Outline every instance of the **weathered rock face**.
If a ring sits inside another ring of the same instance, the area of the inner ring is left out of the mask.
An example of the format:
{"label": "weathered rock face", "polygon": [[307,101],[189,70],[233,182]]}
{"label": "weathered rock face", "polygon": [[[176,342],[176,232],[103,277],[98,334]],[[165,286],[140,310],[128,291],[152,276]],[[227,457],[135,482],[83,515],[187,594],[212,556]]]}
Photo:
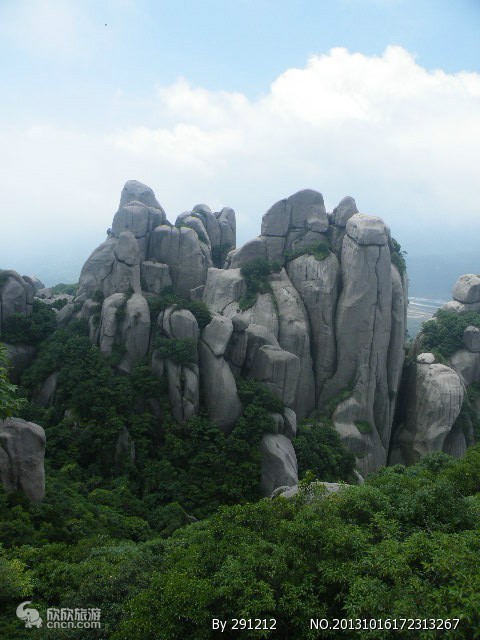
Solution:
{"label": "weathered rock face", "polygon": [[45,432],[41,426],[16,418],[0,421],[0,479],[6,492],[22,491],[31,502],[40,502],[44,496],[45,486],[44,458],[45,446]]}
{"label": "weathered rock face", "polygon": [[[335,374],[325,383],[320,400],[321,405],[330,400],[346,389],[352,389],[352,397],[340,405],[334,417],[335,423],[339,432],[359,458],[359,469],[364,472],[371,471],[386,462],[393,418],[390,407],[387,366],[392,324],[392,274],[387,229],[380,220],[356,214],[347,222],[347,234],[344,239],[341,260],[341,269],[343,286],[337,306],[335,323],[336,328],[337,364]],[[355,422],[367,422],[371,427],[371,434],[359,434]],[[353,446],[353,437],[362,444],[360,452],[357,445]]]}
{"label": "weathered rock face", "polygon": [[466,347],[470,352],[475,353],[480,353],[480,329],[474,326],[470,326],[465,329],[463,336],[463,341]]}
{"label": "weathered rock face", "polygon": [[[359,214],[354,198],[345,197],[330,215],[326,212],[322,194],[308,188],[274,204],[263,217],[260,236],[235,250],[235,212],[228,207],[214,213],[205,203],[179,214],[173,227],[150,188],[131,180],[125,185],[108,239],[89,258],[82,271],[77,301],[84,302],[80,315],[88,320],[91,339],[108,355],[119,346],[126,350],[119,368],[126,371],[148,354],[156,376],[167,376],[170,401],[175,419],[182,422],[198,412],[200,386],[211,420],[228,433],[242,412],[234,375],[253,377],[265,383],[287,406],[285,414],[276,419],[277,436],[294,439],[297,419],[323,408],[339,394],[350,388],[352,396],[338,407],[334,416],[336,428],[357,455],[360,469],[366,473],[386,462],[403,360],[406,299],[406,281],[390,263],[390,232],[381,219]],[[198,347],[199,359],[186,366],[163,360],[153,349],[152,331],[142,290],[152,300],[168,287],[185,300],[203,300],[214,316],[210,324],[200,333],[191,312],[173,306],[159,313],[158,330],[169,340],[191,338]],[[285,267],[270,274],[250,308],[246,309],[247,283],[240,269],[251,260],[276,261]],[[105,295],[99,324],[97,300],[97,290]],[[358,423],[371,425],[371,432],[359,431]]]}
{"label": "weathered rock face", "polygon": [[232,371],[223,356],[217,356],[203,339],[199,343],[200,364],[203,377],[203,386],[206,406],[210,417],[215,424],[226,433],[230,432],[242,412],[242,405],[238,394],[234,377]]}
{"label": "weathered rock face", "polygon": [[326,260],[319,261],[310,255],[303,255],[288,263],[288,273],[290,278],[303,300],[307,311],[310,328],[316,387],[315,393],[317,406],[325,382],[333,375],[336,359],[335,316],[340,280],[340,268],[336,256],[332,253]]}
{"label": "weathered rock face", "polygon": [[0,332],[3,325],[9,318],[18,313],[26,317],[32,313],[33,306],[34,290],[33,285],[23,279],[16,271],[10,270],[0,270]]}
{"label": "weathered rock face", "polygon": [[262,464],[261,486],[264,496],[270,496],[275,489],[286,486],[293,486],[298,484],[298,470],[295,452],[291,441],[283,435],[279,434],[264,434],[261,444]]}
{"label": "weathered rock face", "polygon": [[460,276],[453,289],[453,298],[458,302],[467,304],[478,303],[480,302],[480,276],[473,274],[468,274]]}
{"label": "weathered rock face", "polygon": [[199,329],[196,319],[190,311],[171,306],[158,316],[158,325],[161,333],[166,337],[173,340],[191,340],[194,346],[193,355],[193,361],[185,365],[174,362],[170,360],[161,361],[158,351],[153,352],[152,370],[159,378],[166,373],[168,384],[168,394],[172,415],[177,422],[183,423],[198,413],[199,407],[199,399],[200,377],[198,363],[198,349]]}
{"label": "weathered rock face", "polygon": [[[448,437],[460,412],[464,396],[464,385],[454,370],[442,364],[420,364],[417,359],[417,364],[410,365],[406,385],[405,401],[406,413],[404,422],[399,425],[394,434],[389,461],[390,464],[412,464],[428,453],[444,450]],[[449,445],[449,453],[455,450],[462,451],[466,450],[465,435],[457,433],[456,446]],[[458,437],[463,437],[463,444],[458,442]]]}
{"label": "weathered rock face", "polygon": [[279,325],[278,340],[282,349],[297,356],[300,361],[300,369],[294,403],[294,407],[299,418],[304,418],[315,408],[315,385],[311,352],[309,324],[302,298],[289,279],[283,268],[281,273],[271,280],[271,284],[278,311],[278,321]]}
{"label": "weathered rock face", "polygon": [[206,245],[200,241],[197,234],[193,229],[185,227],[178,228],[165,225],[161,225],[154,230],[150,242],[149,253],[150,257],[169,266],[174,289],[182,296],[188,298],[190,290],[204,284],[206,280],[208,267],[213,266],[210,254]]}
{"label": "weathered rock face", "polygon": [[28,345],[13,345],[5,344],[7,351],[7,356],[10,364],[8,372],[9,378],[13,384],[19,384],[20,379],[23,372],[34,360],[36,353],[36,348]]}
{"label": "weathered rock face", "polygon": [[104,300],[102,307],[99,334],[99,348],[107,356],[111,356],[116,346],[122,348],[123,356],[119,365],[119,369],[128,372],[147,355],[150,339],[150,314],[147,302],[141,294],[134,294],[129,298],[123,293],[115,293]]}

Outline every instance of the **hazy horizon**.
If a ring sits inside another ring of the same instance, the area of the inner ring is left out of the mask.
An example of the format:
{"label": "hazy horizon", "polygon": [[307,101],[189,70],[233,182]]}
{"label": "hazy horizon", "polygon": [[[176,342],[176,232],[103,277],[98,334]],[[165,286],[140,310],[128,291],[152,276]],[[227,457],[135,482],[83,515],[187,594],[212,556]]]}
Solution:
{"label": "hazy horizon", "polygon": [[262,215],[274,202],[308,186],[323,193],[328,211],[333,209],[343,196],[352,195],[362,213],[382,216],[406,252],[413,295],[445,296],[460,273],[480,271],[477,155],[480,144],[480,5],[473,0],[459,0],[454,7],[446,0],[343,0],[320,3],[245,2],[228,4],[187,2],[180,13],[175,2],[108,0],[102,3],[46,0],[8,0],[0,5],[0,49],[4,91],[0,105],[0,185],[3,195],[0,267],[38,275],[47,283],[77,279],[82,263],[102,240],[116,210],[124,181],[136,178],[152,187],[170,220],[201,201],[213,207],[232,206],[237,214],[237,246],[259,234]]}

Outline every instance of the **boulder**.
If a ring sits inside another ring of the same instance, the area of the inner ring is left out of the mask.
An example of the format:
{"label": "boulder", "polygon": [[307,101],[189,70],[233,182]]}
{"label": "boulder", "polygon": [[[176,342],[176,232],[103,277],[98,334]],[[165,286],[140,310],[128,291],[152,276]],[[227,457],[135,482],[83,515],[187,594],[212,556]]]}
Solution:
{"label": "boulder", "polygon": [[298,484],[298,467],[295,452],[291,441],[283,435],[279,434],[264,434],[260,447],[262,457],[261,470],[261,487],[262,491],[265,496],[270,496],[275,489],[282,486],[293,486]]}
{"label": "boulder", "polygon": [[75,312],[75,303],[68,303],[61,309],[60,309],[56,317],[58,327],[63,327],[67,325],[72,318]]}
{"label": "boulder", "polygon": [[464,397],[464,385],[454,370],[442,364],[415,364],[410,366],[407,376],[405,402],[406,413],[404,421],[399,425],[394,434],[390,456],[389,464],[413,464],[426,454],[443,450],[444,444],[460,412]]}
{"label": "boulder", "polygon": [[33,361],[36,354],[36,348],[29,345],[15,345],[5,344],[7,352],[7,357],[9,361],[8,375],[11,382],[15,384],[19,384],[21,380],[21,376],[25,369],[27,369]]}
{"label": "boulder", "polygon": [[203,302],[205,302],[212,312],[221,314],[231,303],[239,301],[246,291],[246,286],[245,281],[239,269],[230,269],[226,270],[214,268],[209,268],[203,296]]}
{"label": "boulder", "polygon": [[128,373],[146,356],[148,351],[150,338],[150,327],[151,323],[149,307],[144,297],[140,294],[134,294],[128,300],[126,306],[126,314],[124,320],[118,323],[118,328],[121,332],[121,344],[125,345],[126,352],[125,357],[120,365],[120,369]]}
{"label": "boulder", "polygon": [[33,395],[32,402],[41,407],[47,407],[52,405],[56,391],[57,387],[59,372],[54,372],[48,376],[39,389],[37,389]]}
{"label": "boulder", "polygon": [[291,408],[285,407],[283,412],[284,422],[284,429],[283,434],[291,440],[292,440],[296,437],[297,429],[297,417],[295,413]]}
{"label": "boulder", "polygon": [[333,211],[333,221],[336,226],[341,227],[346,227],[348,222],[355,214],[359,213],[355,201],[352,197],[348,196],[342,199],[338,205]]}
{"label": "boulder", "polygon": [[190,228],[184,227],[179,228],[162,225],[156,228],[151,235],[148,253],[149,258],[168,265],[170,269],[170,274],[175,292],[179,295],[188,299],[191,290],[206,283],[208,268],[212,266],[211,258],[208,253],[203,253],[197,233]]}
{"label": "boulder", "polygon": [[217,357],[203,340],[199,341],[199,351],[205,402],[210,419],[221,429],[226,433],[230,433],[235,423],[242,413],[242,405],[238,394],[234,377],[229,365],[223,357]]}
{"label": "boulder", "polygon": [[0,332],[4,323],[12,316],[17,313],[26,317],[31,314],[33,307],[34,290],[33,286],[24,281],[22,277],[15,271],[11,270],[0,270]]}
{"label": "boulder", "polygon": [[453,289],[453,299],[461,303],[468,304],[480,303],[480,275],[472,274],[465,274],[458,279]]}
{"label": "boulder", "polygon": [[248,370],[252,367],[258,350],[265,345],[271,345],[276,347],[280,346],[275,336],[271,333],[263,326],[254,324],[250,324],[245,331],[245,334],[247,338],[247,344],[245,361],[245,365]]}
{"label": "boulder", "polygon": [[237,303],[232,303],[224,309],[224,315],[230,316],[237,315],[244,319],[249,325],[254,324],[263,326],[277,338],[279,329],[279,320],[275,302],[270,292],[264,294],[258,294],[254,305],[245,311],[241,311]]}
{"label": "boulder", "polygon": [[228,345],[228,347],[225,353],[225,358],[231,366],[234,375],[240,374],[241,370],[245,363],[247,353],[248,337],[245,331],[239,332],[234,331]]}
{"label": "boulder", "polygon": [[197,341],[199,334],[199,330],[197,321],[194,315],[187,309],[179,309],[174,306],[168,308],[165,313],[163,319],[163,330],[167,337],[177,339],[183,339],[190,338]]}
{"label": "boulder", "polygon": [[203,331],[202,336],[203,340],[210,348],[216,357],[224,355],[233,332],[233,324],[231,319],[227,317],[219,315],[215,315]]}
{"label": "boulder", "polygon": [[211,251],[211,244],[210,239],[207,233],[206,227],[202,220],[195,215],[188,215],[181,219],[181,223],[176,222],[176,226],[182,226],[190,228],[196,233],[200,241],[207,245]]}
{"label": "boulder", "polygon": [[197,365],[184,366],[167,360],[165,364],[168,383],[168,390],[169,400],[173,418],[180,423],[184,423],[198,413],[199,409],[199,369]]}
{"label": "boulder", "polygon": [[268,345],[264,345],[258,349],[251,369],[249,375],[262,382],[279,398],[289,407],[294,406],[296,398],[297,387],[300,370],[300,359],[295,355],[283,350],[279,347]]}
{"label": "boulder", "polygon": [[434,364],[436,360],[435,355],[431,353],[422,353],[417,356],[416,361],[419,364]]}
{"label": "boulder", "polygon": [[34,291],[35,292],[36,292],[40,289],[44,289],[45,285],[40,279],[35,276],[29,276],[23,275],[22,279],[33,287]]}
{"label": "boulder", "polygon": [[125,184],[122,190],[119,207],[120,208],[128,204],[133,201],[139,202],[145,205],[159,210],[163,213],[163,210],[156,198],[152,189],[139,181],[133,180],[128,180]]}
{"label": "boulder", "polygon": [[475,383],[480,382],[480,353],[472,352],[466,349],[458,349],[449,359],[448,364],[460,377],[465,385],[468,386]]}
{"label": "boulder", "polygon": [[267,258],[267,253],[265,241],[264,237],[257,237],[231,253],[229,269],[239,268],[255,260]]}
{"label": "boulder", "polygon": [[476,353],[480,353],[480,330],[478,327],[470,326],[465,329],[463,336],[463,341],[466,348],[471,352]]}
{"label": "boulder", "polygon": [[235,211],[229,207],[224,207],[221,211],[214,214],[218,221],[221,237],[220,246],[222,250],[222,255],[226,256],[230,250],[235,249],[236,243],[236,220]]}
{"label": "boulder", "polygon": [[111,273],[115,259],[114,249],[118,242],[118,238],[109,238],[96,249],[94,250],[85,263],[80,274],[79,285],[77,295],[77,299],[92,297],[96,290],[105,295],[104,290],[104,282]]}
{"label": "boulder", "polygon": [[480,312],[480,302],[472,303],[461,303],[456,300],[452,300],[443,305],[442,309],[449,311],[452,311],[460,315],[462,315],[473,311],[476,312]]}
{"label": "boulder", "polygon": [[172,280],[170,277],[170,269],[168,264],[163,264],[160,262],[151,262],[148,260],[144,260],[140,266],[140,274],[142,286],[144,286],[146,291],[159,294],[167,287],[172,287]]}
{"label": "boulder", "polygon": [[45,449],[45,433],[43,428],[38,425],[16,418],[10,418],[4,421],[0,421],[0,479],[6,492],[22,491],[30,501],[37,503],[41,501],[44,495],[45,487],[44,455]]}
{"label": "boulder", "polygon": [[346,232],[349,237],[360,245],[384,245],[388,243],[389,232],[388,228],[381,218],[358,213],[352,216],[348,221],[346,227]]}
{"label": "boulder", "polygon": [[288,198],[278,202],[271,207],[262,218],[262,235],[267,236],[285,236],[290,229],[297,228],[313,231],[319,233],[327,232],[328,227],[328,220],[324,204],[323,196],[319,192],[309,189],[305,189],[294,194]]}

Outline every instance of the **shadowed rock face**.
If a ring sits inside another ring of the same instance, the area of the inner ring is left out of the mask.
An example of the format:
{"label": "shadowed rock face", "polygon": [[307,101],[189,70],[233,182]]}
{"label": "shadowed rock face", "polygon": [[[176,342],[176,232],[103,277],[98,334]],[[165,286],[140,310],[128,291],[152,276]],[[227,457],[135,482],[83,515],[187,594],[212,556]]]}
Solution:
{"label": "shadowed rock face", "polygon": [[45,447],[45,433],[42,427],[17,418],[10,418],[4,421],[0,421],[0,479],[6,492],[22,491],[31,502],[40,502],[44,495],[45,487],[44,457]]}
{"label": "shadowed rock face", "polygon": [[5,322],[16,313],[20,314],[26,317],[32,314],[35,289],[33,284],[21,277],[16,271],[10,270],[0,270],[0,332]]}
{"label": "shadowed rock face", "polygon": [[[464,397],[464,386],[457,373],[452,369],[441,364],[427,364],[431,359],[417,357],[417,363],[410,366],[407,379],[405,400],[407,409],[405,421],[399,427],[393,439],[390,457],[390,464],[413,464],[426,454],[444,450],[448,437],[452,435],[452,429],[461,409]],[[458,441],[455,446],[450,441],[450,449],[456,448],[464,453],[466,449],[465,437],[463,433],[453,434]]]}

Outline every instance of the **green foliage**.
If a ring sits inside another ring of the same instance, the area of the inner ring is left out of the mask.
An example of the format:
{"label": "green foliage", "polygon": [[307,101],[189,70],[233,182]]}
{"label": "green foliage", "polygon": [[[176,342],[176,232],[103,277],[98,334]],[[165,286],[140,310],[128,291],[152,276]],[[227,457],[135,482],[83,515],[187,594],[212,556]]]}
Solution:
{"label": "green foliage", "polygon": [[466,328],[471,325],[480,328],[480,313],[472,311],[464,314],[458,314],[453,311],[443,309],[439,309],[436,313],[433,319],[422,324],[422,348],[426,351],[432,351],[434,350],[444,358],[448,358],[457,350],[463,347],[463,333]]}
{"label": "green foliage", "polygon": [[299,470],[299,478],[303,479],[309,472],[313,473],[313,478],[325,481],[335,482],[340,480],[347,481],[351,478],[355,464],[355,455],[343,445],[335,428],[329,424],[313,421],[304,421],[298,425],[298,433],[294,443]]}
{"label": "green foliage", "polygon": [[49,306],[58,310],[59,310],[66,306],[69,302],[70,301],[66,298],[60,298],[56,300]]}
{"label": "green foliage", "polygon": [[127,296],[124,294],[123,298],[121,302],[115,311],[115,318],[117,322],[117,323],[121,323],[125,320],[126,316],[127,304]]}
{"label": "green foliage", "polygon": [[330,255],[331,251],[330,243],[326,237],[324,240],[319,240],[305,247],[300,247],[291,251],[286,251],[285,256],[288,263],[302,255],[312,255],[316,260],[321,261],[325,260]]}
{"label": "green foliage", "polygon": [[27,344],[35,346],[39,345],[45,338],[56,330],[57,326],[55,313],[51,307],[35,298],[33,305],[33,310],[31,315],[27,317],[22,314],[18,313],[12,315],[3,323],[2,332],[2,340],[9,344]]}
{"label": "green foliage", "polygon": [[158,336],[155,340],[155,349],[159,351],[161,357],[164,359],[170,360],[176,364],[187,365],[195,363],[197,358],[197,350],[196,341],[192,338],[174,339],[170,339],[163,336]]}
{"label": "green foliage", "polygon": [[219,268],[223,268],[224,263],[228,254],[234,247],[228,244],[227,245],[223,245],[219,247],[217,246],[212,246],[212,260],[215,267]]}
{"label": "green foliage", "polygon": [[241,275],[245,278],[247,289],[246,293],[239,302],[239,308],[245,310],[251,307],[256,302],[257,294],[268,293],[272,293],[271,285],[268,281],[268,276],[273,273],[281,271],[281,264],[277,262],[271,262],[262,258],[258,258],[241,267]]}
{"label": "green foliage", "polygon": [[373,432],[373,428],[369,421],[355,421],[355,424],[360,433],[365,434],[371,433]]}
{"label": "green foliage", "polygon": [[[164,543],[161,570],[154,570],[148,587],[132,597],[113,639],[154,640],[161,625],[163,640],[174,640],[179,637],[212,638],[218,637],[211,627],[211,618],[277,618],[277,631],[243,631],[241,637],[288,638],[303,640],[316,637],[305,622],[313,618],[361,618],[383,620],[394,618],[461,618],[457,631],[442,632],[442,638],[457,639],[476,636],[478,625],[478,591],[480,584],[477,561],[480,550],[480,511],[464,491],[448,479],[448,474],[463,467],[463,460],[453,462],[444,456],[407,469],[401,466],[384,469],[364,485],[347,488],[332,496],[306,492],[293,501],[280,498],[220,509],[208,520],[180,530]],[[373,639],[418,638],[418,630],[371,629],[367,635]],[[349,629],[347,637],[360,640],[365,637],[365,630]],[[326,628],[321,635],[326,638],[339,638],[339,630]],[[420,635],[430,640],[439,637],[436,630],[424,630]]]}
{"label": "green foliage", "polygon": [[75,296],[77,292],[78,288],[78,284],[68,284],[60,283],[52,287],[52,295],[68,294],[69,295]]}
{"label": "green foliage", "polygon": [[208,307],[204,302],[200,301],[191,301],[187,302],[183,302],[181,306],[186,309],[190,311],[194,316],[200,329],[204,328],[210,323],[212,319],[212,315]]}
{"label": "green foliage", "polygon": [[339,404],[351,397],[352,393],[352,386],[349,386],[340,392],[335,396],[324,406],[321,409],[318,413],[318,417],[322,420],[331,423],[334,413]]}
{"label": "green foliage", "polygon": [[18,414],[25,403],[24,399],[17,397],[17,387],[9,382],[8,373],[8,360],[6,347],[0,342],[0,421],[17,414]]}
{"label": "green foliage", "polygon": [[93,294],[92,297],[93,301],[99,303],[99,304],[103,304],[105,298],[103,293],[100,289],[96,289]]}
{"label": "green foliage", "polygon": [[235,379],[239,396],[244,405],[254,404],[262,408],[266,411],[274,413],[282,413],[284,408],[283,402],[278,397],[273,394],[267,386],[259,381],[252,378],[244,378],[239,376]]}
{"label": "green foliage", "polygon": [[202,329],[211,322],[212,315],[207,305],[200,301],[188,301],[175,294],[171,287],[166,287],[160,295],[148,294],[145,297],[148,304],[152,323],[156,321],[160,312],[173,305],[177,305],[181,309],[187,309],[193,314],[197,321],[199,328]]}
{"label": "green foliage", "polygon": [[405,257],[407,254],[407,252],[401,249],[401,246],[392,236],[390,245],[391,261],[397,268],[401,276],[402,275],[406,274],[406,262]]}

